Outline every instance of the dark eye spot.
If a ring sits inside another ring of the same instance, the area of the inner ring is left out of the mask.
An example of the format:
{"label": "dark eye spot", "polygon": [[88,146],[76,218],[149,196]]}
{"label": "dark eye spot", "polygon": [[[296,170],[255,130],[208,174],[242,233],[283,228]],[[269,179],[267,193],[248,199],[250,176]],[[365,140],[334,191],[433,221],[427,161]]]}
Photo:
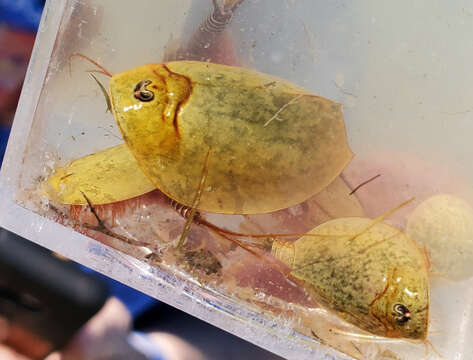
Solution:
{"label": "dark eye spot", "polygon": [[402,304],[395,304],[393,307],[393,314],[394,318],[399,325],[403,325],[410,321],[411,319],[411,313],[409,309],[406,306]]}
{"label": "dark eye spot", "polygon": [[134,91],[134,97],[139,100],[143,102],[148,102],[154,99],[154,92],[150,90],[146,89],[148,88],[146,87],[152,83],[150,80],[144,80],[140,82],[135,86]]}

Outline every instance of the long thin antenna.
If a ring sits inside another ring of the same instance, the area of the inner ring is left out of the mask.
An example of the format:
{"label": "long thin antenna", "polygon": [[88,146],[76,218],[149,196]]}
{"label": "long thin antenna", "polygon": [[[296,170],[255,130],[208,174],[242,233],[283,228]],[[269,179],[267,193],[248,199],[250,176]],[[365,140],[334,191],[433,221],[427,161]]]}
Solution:
{"label": "long thin antenna", "polygon": [[378,174],[372,177],[367,180],[364,181],[354,188],[349,194],[350,195],[352,195],[362,187],[367,184],[381,176],[381,174]]}
{"label": "long thin antenna", "polygon": [[205,158],[204,164],[198,189],[197,189],[192,205],[191,210],[186,221],[183,231],[178,242],[177,249],[183,246],[185,242],[187,235],[197,213],[196,214],[197,209],[196,209],[199,204],[202,194],[206,179],[207,179],[208,172],[209,156],[210,158],[211,149],[209,148]]}
{"label": "long thin antenna", "polygon": [[112,112],[112,107],[110,98],[105,88],[101,82],[91,73],[90,74],[90,75],[96,82],[99,86],[105,98],[107,106],[107,108],[106,112]]}
{"label": "long thin antenna", "polygon": [[110,72],[97,62],[87,56],[80,53],[72,53],[69,57],[69,70],[71,73],[71,59],[74,57],[80,57],[88,61],[96,66],[101,70],[104,75],[111,77],[113,76]]}

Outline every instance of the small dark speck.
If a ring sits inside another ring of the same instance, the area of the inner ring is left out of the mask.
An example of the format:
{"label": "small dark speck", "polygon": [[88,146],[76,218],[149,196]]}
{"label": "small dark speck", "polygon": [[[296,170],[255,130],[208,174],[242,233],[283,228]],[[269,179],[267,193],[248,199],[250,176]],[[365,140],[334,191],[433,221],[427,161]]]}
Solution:
{"label": "small dark speck", "polygon": [[85,132],[81,132],[81,135],[85,135]]}
{"label": "small dark speck", "polygon": [[73,173],[68,173],[70,174],[65,175],[60,178],[60,180],[63,180],[73,175]]}

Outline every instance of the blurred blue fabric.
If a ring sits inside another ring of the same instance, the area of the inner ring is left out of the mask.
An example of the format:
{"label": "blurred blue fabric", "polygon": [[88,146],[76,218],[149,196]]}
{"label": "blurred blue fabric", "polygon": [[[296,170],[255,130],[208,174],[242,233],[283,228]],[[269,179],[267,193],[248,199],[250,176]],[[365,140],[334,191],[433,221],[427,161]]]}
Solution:
{"label": "blurred blue fabric", "polygon": [[4,155],[4,151],[5,152],[8,139],[10,133],[10,129],[11,128],[7,127],[0,126],[0,164],[2,163]]}
{"label": "blurred blue fabric", "polygon": [[[30,31],[35,33],[40,22],[41,14],[45,1],[43,0],[0,0],[0,26],[5,26],[23,31]],[[127,307],[135,320],[140,315],[150,308],[159,304],[158,301],[121,283],[111,279],[83,266],[84,271],[91,272],[104,279],[108,282],[110,289],[111,295],[120,299]],[[0,165],[3,158],[10,131],[9,127],[0,126]]]}
{"label": "blurred blue fabric", "polygon": [[41,13],[45,2],[44,0],[0,0],[0,22],[16,28],[20,28],[24,30],[36,31],[38,25],[41,17]]}

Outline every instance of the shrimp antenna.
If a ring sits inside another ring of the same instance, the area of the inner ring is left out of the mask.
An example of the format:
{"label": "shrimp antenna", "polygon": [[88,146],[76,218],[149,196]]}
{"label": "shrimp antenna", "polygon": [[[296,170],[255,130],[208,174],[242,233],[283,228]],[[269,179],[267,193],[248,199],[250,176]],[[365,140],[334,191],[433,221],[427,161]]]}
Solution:
{"label": "shrimp antenna", "polygon": [[91,73],[90,74],[90,75],[96,82],[100,88],[105,98],[107,106],[107,108],[106,112],[112,112],[112,107],[110,97],[107,92],[105,88],[101,82]]}
{"label": "shrimp antenna", "polygon": [[69,70],[71,73],[71,59],[74,57],[80,57],[88,61],[100,69],[101,70],[90,70],[87,72],[95,72],[103,74],[109,77],[112,77],[113,75],[101,65],[97,62],[89,57],[80,53],[72,53],[69,57]]}
{"label": "shrimp antenna", "polygon": [[179,240],[177,247],[178,248],[182,247],[184,244],[191,225],[193,222],[197,214],[197,210],[196,209],[199,204],[200,200],[208,173],[208,168],[209,160],[211,149],[209,148],[205,159],[199,186],[195,195],[190,212],[187,219],[182,233]]}

